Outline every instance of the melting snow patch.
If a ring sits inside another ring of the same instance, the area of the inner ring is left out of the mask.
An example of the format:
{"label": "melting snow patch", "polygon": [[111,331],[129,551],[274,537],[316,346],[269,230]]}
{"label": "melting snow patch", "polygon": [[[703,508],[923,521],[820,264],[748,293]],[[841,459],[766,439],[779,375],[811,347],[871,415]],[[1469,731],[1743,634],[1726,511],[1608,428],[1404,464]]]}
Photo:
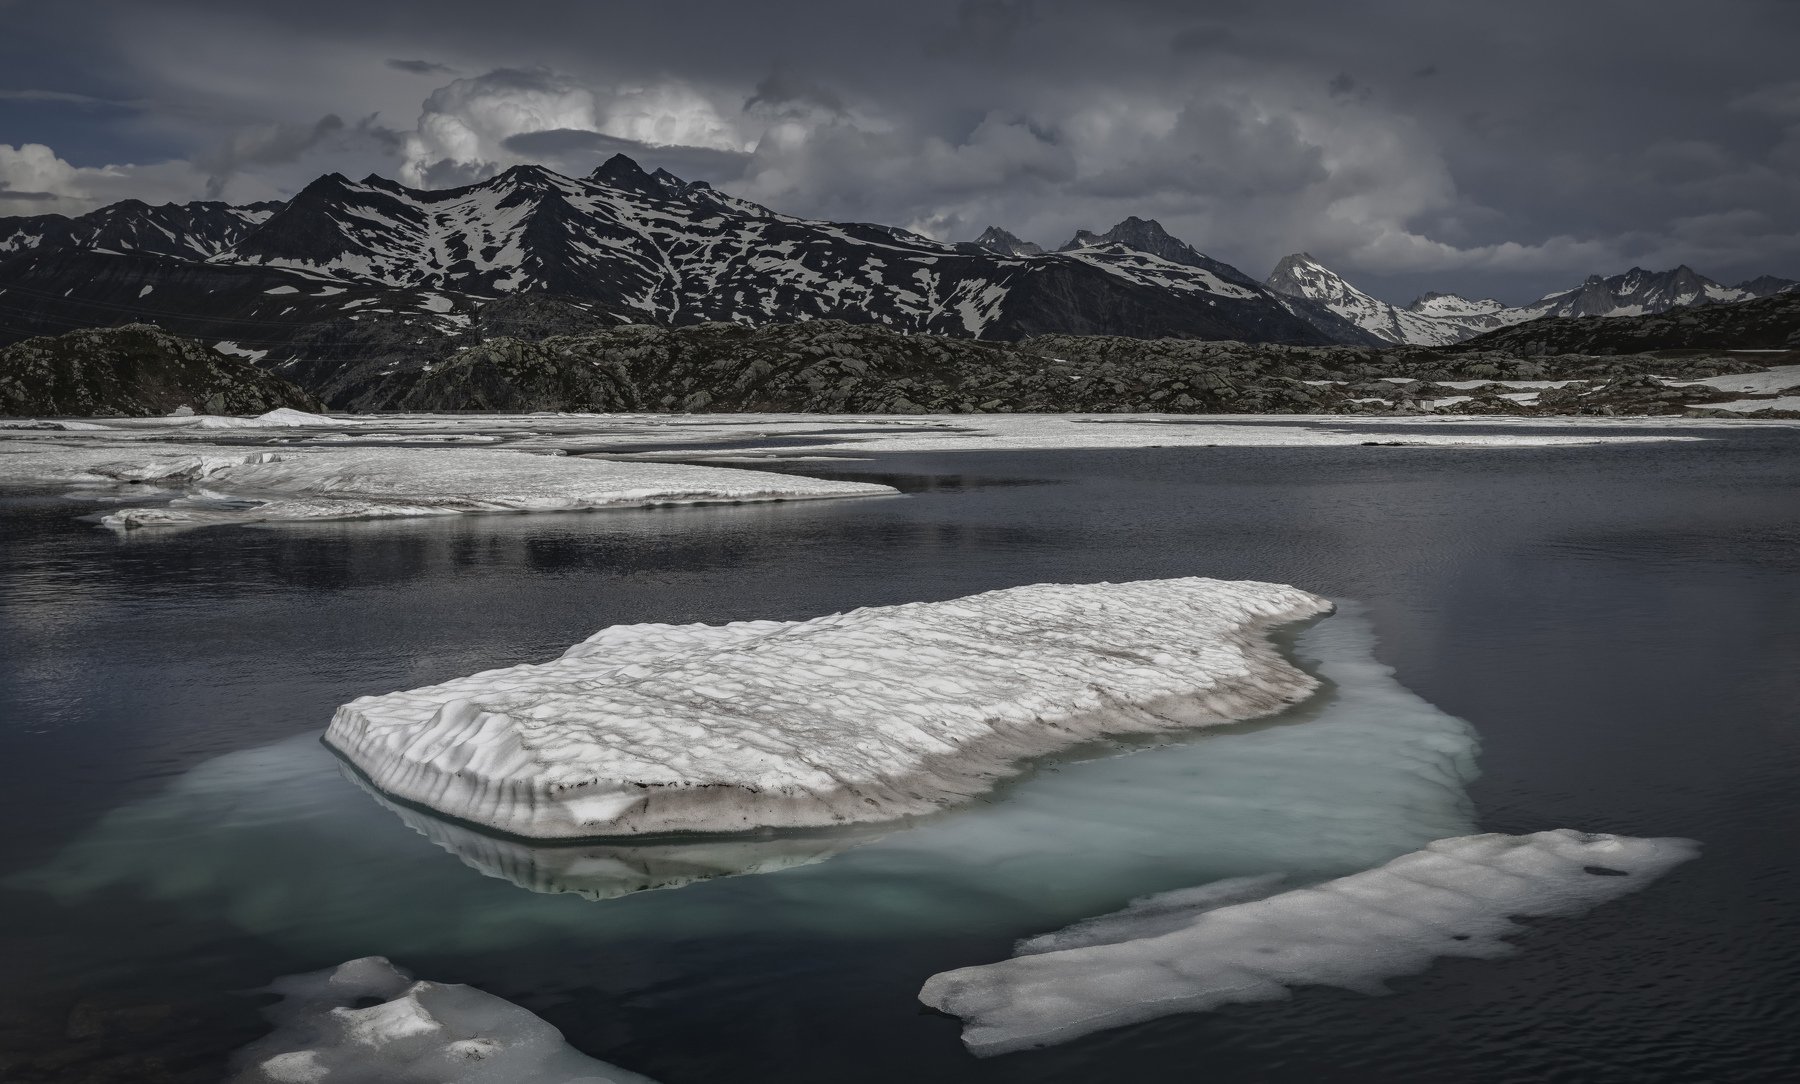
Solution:
{"label": "melting snow patch", "polygon": [[314,426],[338,426],[350,424],[327,416],[309,413],[289,408],[278,408],[252,418],[244,418],[225,416],[198,416],[192,424],[194,428],[211,429],[270,428],[284,428]]}
{"label": "melting snow patch", "polygon": [[530,1082],[534,1084],[649,1084],[648,1078],[587,1057],[567,1045],[559,1031],[524,1008],[469,986],[418,981],[379,956],[352,960],[337,967],[276,980],[268,989],[283,999],[266,1012],[276,1031],[238,1053],[233,1084],[456,1084],[482,1082]]}
{"label": "melting snow patch", "polygon": [[1520,836],[1489,834],[1443,839],[1367,872],[1246,902],[1233,902],[1264,887],[1244,880],[1149,898],[1120,913],[1020,944],[1022,954],[1008,961],[945,972],[929,978],[919,994],[923,1003],[965,1019],[964,1041],[975,1053],[990,1054],[1057,1043],[1094,1032],[1176,1013],[1208,1011],[1227,1004],[1281,999],[1295,986],[1328,985],[1366,993],[1384,993],[1384,980],[1425,970],[1437,956],[1494,958],[1513,951],[1504,938],[1523,931],[1510,917],[1572,916],[1640,887],[1698,853],[1694,841],[1592,835],[1561,829]]}
{"label": "melting snow patch", "polygon": [[[738,469],[595,460],[484,449],[297,448],[252,452],[210,445],[140,444],[127,447],[41,441],[0,446],[0,466],[10,480],[27,483],[78,484],[153,484],[191,487],[189,494],[164,507],[132,507],[104,517],[102,523],[115,528],[454,515],[464,513],[577,511],[684,504],[731,503],[893,495],[891,486],[833,481]],[[333,420],[291,411],[299,419]],[[285,424],[259,420],[244,425]]]}
{"label": "melting snow patch", "polygon": [[1117,584],[1028,586],[944,602],[870,608],[798,622],[740,622],[719,626],[631,625],[605,629],[550,663],[513,666],[408,692],[362,697],[338,709],[324,739],[387,793],[464,821],[528,838],[557,838],[834,825],[927,813],[986,790],[1019,759],[1063,749],[1106,734],[1194,727],[1270,714],[1312,693],[1318,682],[1284,661],[1262,635],[1270,627],[1329,612],[1328,601],[1286,585],[1190,578]]}

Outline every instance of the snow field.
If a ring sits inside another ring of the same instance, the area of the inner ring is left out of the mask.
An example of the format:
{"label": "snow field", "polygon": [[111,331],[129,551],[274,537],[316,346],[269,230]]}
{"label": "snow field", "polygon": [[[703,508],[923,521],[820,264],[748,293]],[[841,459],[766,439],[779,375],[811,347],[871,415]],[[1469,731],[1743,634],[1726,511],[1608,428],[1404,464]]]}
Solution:
{"label": "snow field", "polygon": [[101,520],[114,528],[447,515],[484,512],[547,512],[678,504],[788,500],[892,494],[884,485],[827,481],[727,468],[592,460],[487,449],[358,449],[296,448],[273,451],[202,445],[35,442],[0,446],[0,466],[11,481],[86,484],[149,484],[186,493],[165,507],[127,507]]}

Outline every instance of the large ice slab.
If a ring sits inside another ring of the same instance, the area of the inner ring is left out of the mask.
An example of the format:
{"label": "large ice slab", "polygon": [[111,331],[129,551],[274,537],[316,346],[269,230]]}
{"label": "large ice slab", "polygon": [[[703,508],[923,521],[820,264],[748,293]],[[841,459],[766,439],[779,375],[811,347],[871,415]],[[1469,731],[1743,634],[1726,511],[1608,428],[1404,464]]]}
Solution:
{"label": "large ice slab", "polygon": [[936,974],[920,990],[923,1003],[965,1019],[964,1041],[975,1053],[990,1054],[1066,1041],[1092,1032],[1176,1013],[1206,1011],[1226,1004],[1280,999],[1294,986],[1323,985],[1380,993],[1384,980],[1425,970],[1437,956],[1497,957],[1513,950],[1503,938],[1523,931],[1511,917],[1568,916],[1633,891],[1698,853],[1693,841],[1596,835],[1561,829],[1520,836],[1489,834],[1444,839],[1369,871],[1255,900],[1234,902],[1265,887],[1246,880],[1157,897],[1067,931],[1023,942],[1015,959]]}
{"label": "large ice slab", "polygon": [[1327,600],[1284,585],[1187,578],[1122,584],[1034,585],[941,602],[863,609],[800,622],[742,622],[719,626],[633,625],[606,629],[552,662],[493,670],[427,688],[357,699],[337,710],[325,738],[382,791],[465,821],[529,838],[558,838],[828,825],[889,819],[929,812],[988,789],[1016,761],[1109,734],[1198,726],[1265,715],[1308,696],[1317,681],[1286,662],[1263,636],[1270,627],[1330,611]]}
{"label": "large ice slab", "polygon": [[555,1028],[522,1007],[469,986],[417,981],[382,957],[364,957],[326,970],[279,979],[268,988],[283,999],[266,1012],[277,1030],[238,1053],[232,1084],[621,1084],[651,1084],[648,1078],[588,1057],[568,1046]]}
{"label": "large ice slab", "polygon": [[120,528],[258,522],[381,518],[488,512],[548,512],[665,505],[792,500],[893,494],[891,487],[705,466],[616,462],[484,449],[320,449],[247,450],[241,447],[157,444],[89,444],[40,441],[0,448],[0,465],[9,481],[99,485],[144,485],[181,494],[165,506],[132,506],[105,516],[101,522]]}

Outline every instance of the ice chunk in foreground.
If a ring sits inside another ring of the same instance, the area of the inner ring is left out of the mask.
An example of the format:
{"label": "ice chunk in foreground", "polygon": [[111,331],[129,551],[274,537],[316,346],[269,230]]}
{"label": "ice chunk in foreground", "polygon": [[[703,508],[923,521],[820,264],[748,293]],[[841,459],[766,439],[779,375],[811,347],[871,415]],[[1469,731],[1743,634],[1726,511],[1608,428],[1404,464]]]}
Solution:
{"label": "ice chunk in foreground", "polygon": [[325,738],[382,791],[459,819],[525,837],[554,838],[829,825],[925,813],[986,790],[1013,762],[1110,734],[1199,726],[1269,714],[1307,696],[1318,682],[1282,659],[1263,636],[1270,627],[1330,611],[1325,599],[1283,585],[1189,578],[1117,584],[1027,586],[949,601],[863,609],[801,622],[742,622],[719,626],[635,625],[606,629],[553,662],[494,670],[410,692],[360,698],[338,709]]}
{"label": "ice chunk in foreground", "polygon": [[559,1031],[522,1007],[468,986],[416,981],[382,957],[366,957],[321,971],[278,979],[269,989],[283,998],[267,1012],[277,1031],[239,1052],[233,1084],[620,1084],[651,1084],[647,1078],[587,1057],[567,1045]]}
{"label": "ice chunk in foreground", "polygon": [[1226,1004],[1280,999],[1292,986],[1323,985],[1380,993],[1384,979],[1424,971],[1437,956],[1497,957],[1513,950],[1502,938],[1522,930],[1508,916],[1568,916],[1630,892],[1697,854],[1697,843],[1676,838],[1642,839],[1560,829],[1519,836],[1488,834],[1443,839],[1372,870],[1249,902],[1217,906],[1217,892],[1194,901],[1186,921],[1175,920],[1180,892],[1141,902],[1126,911],[1021,944],[1023,954],[1007,961],[939,973],[923,984],[921,1002],[965,1019],[964,1042],[978,1054],[991,1054],[1060,1042],[1105,1029],[1176,1013],[1206,1011]]}

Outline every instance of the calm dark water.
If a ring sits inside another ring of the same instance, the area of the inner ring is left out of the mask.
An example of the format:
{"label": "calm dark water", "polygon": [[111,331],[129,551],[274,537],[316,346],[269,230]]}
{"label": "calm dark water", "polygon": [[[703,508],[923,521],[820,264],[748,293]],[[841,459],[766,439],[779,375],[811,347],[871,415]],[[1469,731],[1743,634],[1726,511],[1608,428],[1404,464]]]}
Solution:
{"label": "calm dark water", "polygon": [[[11,827],[0,845],[0,1078],[30,1080],[207,1079],[260,1028],[247,987],[375,951],[436,980],[474,982],[540,1012],[587,1052],[666,1081],[1410,1080],[1784,1080],[1800,1074],[1800,873],[1791,862],[1800,806],[1800,432],[1740,429],[1708,442],[1563,449],[1181,449],[892,456],[830,469],[894,477],[908,496],[859,502],[205,531],[120,538],[75,518],[89,506],[44,493],[0,496],[0,810]],[[1468,788],[1482,830],[1568,828],[1698,838],[1705,855],[1644,891],[1578,919],[1538,923],[1505,961],[1446,961],[1379,998],[1308,988],[1289,1001],[1156,1021],[1041,1051],[977,1061],[961,1049],[956,1022],[921,1013],[913,995],[932,972],[1005,956],[1012,939],[1078,918],[995,895],[944,900],[938,870],[905,866],[906,833],[813,866],[607,900],[530,892],[459,863],[327,770],[307,741],[347,699],[552,655],[608,623],[786,618],[1040,582],[1198,575],[1278,580],[1362,604],[1401,683],[1479,732],[1481,777]]]}

